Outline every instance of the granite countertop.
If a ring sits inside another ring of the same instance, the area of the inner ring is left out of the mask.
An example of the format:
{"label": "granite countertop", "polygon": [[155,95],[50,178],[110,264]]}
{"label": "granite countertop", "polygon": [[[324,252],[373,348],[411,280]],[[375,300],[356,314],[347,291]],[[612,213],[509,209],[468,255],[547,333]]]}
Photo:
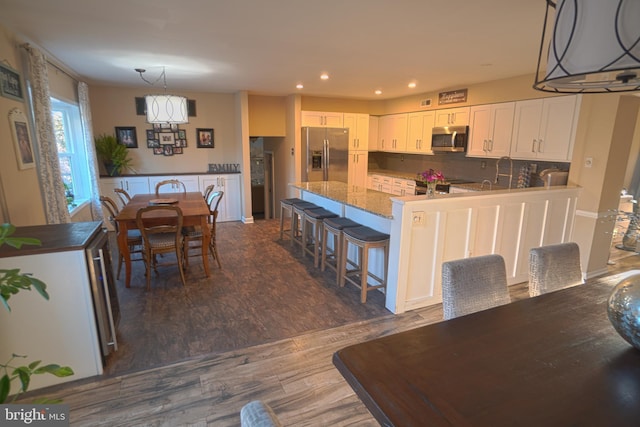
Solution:
{"label": "granite countertop", "polygon": [[24,245],[19,249],[14,248],[6,244],[0,247],[0,258],[58,252],[80,250],[84,249],[92,238],[101,231],[102,222],[95,221],[93,222],[77,222],[62,224],[57,224],[17,227],[15,233],[10,237],[25,237],[36,238],[41,241],[41,245]]}
{"label": "granite countertop", "polygon": [[368,174],[382,175],[387,176],[394,178],[413,180],[415,180],[417,176],[417,171],[416,173],[412,173],[396,171],[381,169],[369,169]]}
{"label": "granite countertop", "polygon": [[342,182],[332,181],[320,181],[318,182],[303,182],[290,184],[295,188],[309,192],[346,205],[351,206],[382,217],[392,219],[392,206],[391,197],[395,197],[393,195],[348,184]]}

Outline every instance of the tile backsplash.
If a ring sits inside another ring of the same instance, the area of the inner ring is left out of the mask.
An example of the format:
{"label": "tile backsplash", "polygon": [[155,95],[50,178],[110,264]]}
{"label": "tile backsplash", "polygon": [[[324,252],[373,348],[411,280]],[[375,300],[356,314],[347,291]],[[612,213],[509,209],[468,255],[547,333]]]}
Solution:
{"label": "tile backsplash", "polygon": [[[465,153],[437,153],[432,155],[405,154],[382,152],[369,152],[369,170],[380,169],[410,173],[414,170],[416,174],[430,168],[442,171],[445,177],[452,179],[463,179],[475,182],[481,182],[486,179],[494,182],[496,175],[496,163],[498,159],[466,157]],[[558,162],[549,162],[513,159],[513,176],[512,187],[516,187],[519,173],[522,168],[527,167],[532,171],[529,186],[544,186],[543,182],[539,177],[538,172],[548,168],[557,168],[564,171],[569,171],[570,163]],[[500,173],[509,173],[509,161],[502,161],[500,165]]]}

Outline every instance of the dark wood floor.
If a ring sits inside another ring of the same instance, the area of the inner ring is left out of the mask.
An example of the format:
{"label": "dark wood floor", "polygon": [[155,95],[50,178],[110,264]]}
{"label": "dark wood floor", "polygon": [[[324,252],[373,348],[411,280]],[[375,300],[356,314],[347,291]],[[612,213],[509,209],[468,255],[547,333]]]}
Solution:
{"label": "dark wood floor", "polygon": [[218,241],[222,270],[211,261],[211,276],[206,278],[199,257],[192,257],[186,277],[187,286],[183,288],[175,266],[159,268],[159,277],[152,273],[152,291],[146,291],[143,263],[134,261],[131,288],[124,288],[122,272],[118,287],[122,316],[118,330],[119,351],[108,358],[106,371],[110,375],[146,369],[212,353],[219,353],[291,337],[312,331],[332,328],[353,322],[375,318],[390,313],[384,307],[384,294],[371,291],[366,305],[359,302],[359,290],[350,286],[339,288],[335,283],[335,273],[328,271],[323,273],[314,267],[310,255],[303,258],[287,241],[279,241],[279,220],[263,220],[247,225],[236,222],[219,223]]}
{"label": "dark wood floor", "polygon": [[[61,399],[71,407],[70,417],[72,426],[239,426],[239,412],[242,406],[251,400],[260,399],[270,404],[285,426],[374,426],[379,425],[331,363],[332,354],[343,347],[378,337],[441,321],[443,316],[441,304],[396,315],[383,313],[368,320],[355,321],[333,328],[319,329],[289,338],[275,340],[262,344],[204,356],[152,369],[142,370],[133,373],[82,380],[28,394],[23,401],[43,396]],[[588,279],[586,286],[593,281],[604,281],[612,285],[619,280],[617,273],[640,268],[640,259],[635,253],[622,251],[614,253],[615,264],[609,266],[608,277]],[[510,286],[512,300],[528,298],[527,283]],[[226,255],[222,255],[225,269],[230,262]],[[181,318],[173,318],[164,322],[179,322]],[[262,226],[273,227],[269,224],[258,224],[257,230]],[[242,225],[237,232],[244,233]]]}

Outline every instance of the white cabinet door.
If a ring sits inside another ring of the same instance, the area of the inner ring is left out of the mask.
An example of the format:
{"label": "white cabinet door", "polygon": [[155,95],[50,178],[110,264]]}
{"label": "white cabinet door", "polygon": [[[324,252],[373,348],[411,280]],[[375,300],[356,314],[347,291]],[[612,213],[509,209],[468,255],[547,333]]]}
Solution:
{"label": "white cabinet door", "polygon": [[408,114],[394,114],[381,117],[380,122],[380,135],[381,133],[379,148],[381,151],[400,152],[404,152],[406,149],[407,131],[407,124]]}
{"label": "white cabinet door", "polygon": [[[149,177],[149,184],[150,192],[155,192],[156,185],[161,182],[167,180],[178,180],[184,183],[187,192],[191,192],[200,191],[199,186],[198,175],[179,175],[175,176],[153,176]],[[176,187],[172,187],[164,186],[161,191],[163,193],[180,192],[182,188]]]}
{"label": "white cabinet door", "polygon": [[575,120],[578,96],[563,96],[561,97],[548,98],[516,102],[511,154],[512,158],[570,161],[575,134]]}
{"label": "white cabinet door", "polygon": [[301,111],[301,126],[322,127],[334,127],[341,128],[344,126],[343,121],[343,113],[339,112],[329,112],[307,111]]}
{"label": "white cabinet door", "polygon": [[217,221],[220,222],[241,220],[241,204],[240,181],[240,174],[225,174],[223,175],[214,174],[210,175],[200,175],[200,187],[202,192],[209,185],[214,184],[214,191],[224,191],[223,196],[218,207],[218,214]]}
{"label": "white cabinet door", "polygon": [[435,126],[441,127],[444,126],[464,126],[469,124],[470,108],[468,107],[463,107],[459,108],[447,109],[440,110],[436,110],[436,122]]}
{"label": "white cabinet door", "polygon": [[368,159],[368,151],[349,151],[348,178],[348,184],[365,188],[367,187]]}
{"label": "white cabinet door", "polygon": [[368,150],[369,132],[369,114],[348,113],[344,113],[344,127],[349,129],[349,151],[358,150]]}
{"label": "white cabinet door", "polygon": [[375,116],[369,116],[369,130],[368,151],[375,151],[379,150],[378,142],[379,140],[379,117]]}
{"label": "white cabinet door", "polygon": [[474,157],[486,157],[497,158],[510,155],[511,143],[515,106],[514,102],[494,104],[471,107],[470,112],[470,132],[469,143],[467,151],[467,156]]}
{"label": "white cabinet door", "polygon": [[138,177],[122,177],[100,178],[99,182],[100,190],[100,194],[112,198],[115,202],[119,198],[113,190],[116,188],[125,190],[132,197],[137,194],[146,194],[150,193],[149,186],[149,181],[147,176],[142,176]]}
{"label": "white cabinet door", "polygon": [[407,136],[406,151],[411,153],[428,154],[432,154],[431,146],[432,128],[434,127],[435,119],[435,111],[430,111],[428,112],[420,112],[408,114]]}

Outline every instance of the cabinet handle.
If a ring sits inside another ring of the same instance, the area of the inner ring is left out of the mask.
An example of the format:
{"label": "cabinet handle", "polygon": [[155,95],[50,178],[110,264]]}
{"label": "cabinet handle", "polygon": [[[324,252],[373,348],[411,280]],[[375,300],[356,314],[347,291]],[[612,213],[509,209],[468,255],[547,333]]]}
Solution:
{"label": "cabinet handle", "polygon": [[489,152],[493,151],[493,140],[491,139],[488,140],[489,146],[489,150],[487,151],[491,151]]}
{"label": "cabinet handle", "polygon": [[536,139],[533,139],[532,147],[531,151],[533,152],[537,151],[535,149]]}
{"label": "cabinet handle", "polygon": [[538,141],[538,152],[543,152],[543,141],[544,140],[540,139]]}
{"label": "cabinet handle", "polygon": [[488,151],[487,144],[488,146],[487,141],[488,140],[485,140],[487,139],[483,140],[483,151],[487,152]]}

